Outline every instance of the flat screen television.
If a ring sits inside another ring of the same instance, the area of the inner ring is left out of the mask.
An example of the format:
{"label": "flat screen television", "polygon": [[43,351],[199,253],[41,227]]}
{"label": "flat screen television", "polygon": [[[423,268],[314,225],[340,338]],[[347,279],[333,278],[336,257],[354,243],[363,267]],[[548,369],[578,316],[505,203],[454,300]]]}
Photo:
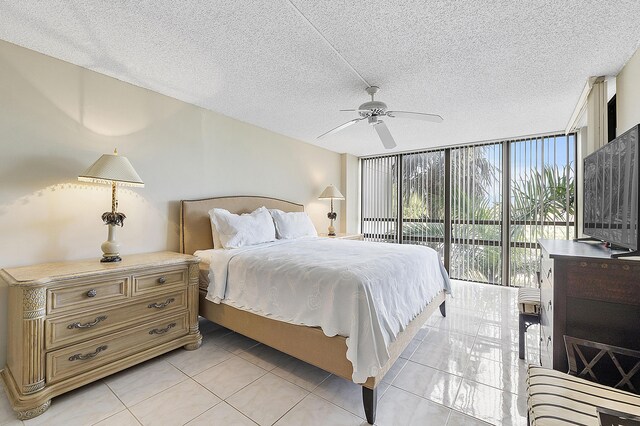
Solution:
{"label": "flat screen television", "polygon": [[640,206],[638,197],[639,179],[639,147],[640,125],[637,125],[613,140],[584,159],[583,206],[583,233],[598,240],[609,243],[612,248],[626,249],[631,251],[613,255],[617,257],[623,255],[640,255],[638,251],[640,246],[638,224],[638,218]]}

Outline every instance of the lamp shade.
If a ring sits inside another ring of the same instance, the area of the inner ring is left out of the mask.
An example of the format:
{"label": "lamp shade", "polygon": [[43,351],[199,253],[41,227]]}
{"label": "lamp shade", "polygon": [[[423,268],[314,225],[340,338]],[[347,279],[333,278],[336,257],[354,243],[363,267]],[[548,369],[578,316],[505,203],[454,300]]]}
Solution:
{"label": "lamp shade", "polygon": [[333,199],[344,200],[344,197],[336,187],[332,185],[330,185],[326,187],[326,188],[320,195],[318,198],[321,199]]}
{"label": "lamp shade", "polygon": [[108,184],[115,183],[119,185],[128,186],[144,187],[144,183],[127,158],[118,155],[116,150],[113,154],[104,154],[81,175],[78,178],[79,181],[103,183]]}

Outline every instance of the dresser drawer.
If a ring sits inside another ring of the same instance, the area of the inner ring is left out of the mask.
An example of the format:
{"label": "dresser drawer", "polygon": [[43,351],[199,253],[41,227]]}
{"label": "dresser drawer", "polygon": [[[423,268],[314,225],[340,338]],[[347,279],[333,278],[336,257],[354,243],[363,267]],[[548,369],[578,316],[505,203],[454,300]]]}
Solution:
{"label": "dresser drawer", "polygon": [[64,286],[54,287],[47,290],[47,314],[52,315],[67,312],[88,309],[118,301],[127,299],[129,295],[130,280],[129,276],[114,276],[108,278],[75,280],[64,283]]}
{"label": "dresser drawer", "polygon": [[133,278],[133,294],[136,295],[151,293],[152,292],[163,291],[169,288],[175,288],[186,287],[188,283],[188,267],[182,267],[180,268],[169,268],[162,270],[157,270],[151,273],[134,275]]}
{"label": "dresser drawer", "polygon": [[541,258],[540,271],[540,279],[541,277],[540,286],[543,287],[551,287],[553,282],[554,270],[554,260],[544,256]]}
{"label": "dresser drawer", "polygon": [[614,260],[588,260],[574,260],[567,262],[567,296],[572,297],[628,305],[640,306],[640,267],[637,262]]}
{"label": "dresser drawer", "polygon": [[51,352],[46,354],[46,379],[49,384],[80,374],[137,353],[143,350],[174,339],[188,333],[188,312],[181,313],[165,317],[131,329]]}
{"label": "dresser drawer", "polygon": [[80,314],[67,315],[45,320],[45,341],[47,349],[52,349],[62,346],[87,340],[115,331],[132,322],[140,323],[140,319],[150,315],[156,315],[185,309],[187,305],[187,298],[186,289],[156,295],[142,299],[138,299],[117,307],[99,309]]}

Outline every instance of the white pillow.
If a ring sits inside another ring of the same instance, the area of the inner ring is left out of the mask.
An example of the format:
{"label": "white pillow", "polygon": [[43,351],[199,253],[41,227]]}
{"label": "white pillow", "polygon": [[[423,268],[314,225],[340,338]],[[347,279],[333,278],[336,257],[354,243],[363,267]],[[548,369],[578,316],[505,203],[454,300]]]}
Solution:
{"label": "white pillow", "polygon": [[276,240],[274,224],[270,214],[265,207],[260,207],[251,213],[239,215],[231,213],[224,209],[214,208],[209,213],[212,227],[217,230],[222,247],[227,249],[232,248],[236,248],[273,241]]}
{"label": "white pillow", "polygon": [[211,226],[212,232],[213,248],[216,249],[222,249],[224,248],[220,240],[219,231],[218,233],[217,228],[212,219],[213,215],[212,214],[214,209],[210,210],[212,211],[209,211]]}
{"label": "white pillow", "polygon": [[308,215],[304,212],[286,212],[276,209],[270,209],[269,211],[273,218],[278,239],[293,239],[308,236],[317,236],[317,232]]}

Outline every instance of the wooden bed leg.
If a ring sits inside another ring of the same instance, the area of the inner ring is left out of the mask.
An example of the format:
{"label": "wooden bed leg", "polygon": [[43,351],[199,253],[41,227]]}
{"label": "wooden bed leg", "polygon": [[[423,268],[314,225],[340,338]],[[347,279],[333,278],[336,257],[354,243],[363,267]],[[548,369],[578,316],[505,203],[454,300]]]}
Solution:
{"label": "wooden bed leg", "polygon": [[377,388],[371,389],[362,386],[363,401],[364,409],[367,421],[369,424],[373,425],[375,421],[376,416],[377,398]]}
{"label": "wooden bed leg", "polygon": [[446,317],[446,307],[445,305],[446,301],[444,301],[440,304],[439,309],[440,307],[440,311],[443,317]]}

